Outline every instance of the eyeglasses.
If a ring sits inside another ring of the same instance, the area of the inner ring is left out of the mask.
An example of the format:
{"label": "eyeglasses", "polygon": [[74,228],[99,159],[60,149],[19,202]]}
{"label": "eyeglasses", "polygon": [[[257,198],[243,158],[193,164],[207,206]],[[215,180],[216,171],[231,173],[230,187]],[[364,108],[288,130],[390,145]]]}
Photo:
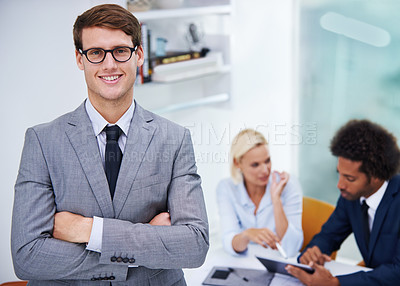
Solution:
{"label": "eyeglasses", "polygon": [[88,61],[94,64],[98,64],[104,61],[105,57],[106,57],[107,53],[111,53],[115,61],[120,62],[124,62],[128,61],[131,57],[133,52],[137,51],[137,46],[136,46],[132,48],[130,47],[117,47],[113,49],[110,50],[106,50],[101,48],[93,48],[83,51],[80,48],[79,51],[80,53],[85,55]]}

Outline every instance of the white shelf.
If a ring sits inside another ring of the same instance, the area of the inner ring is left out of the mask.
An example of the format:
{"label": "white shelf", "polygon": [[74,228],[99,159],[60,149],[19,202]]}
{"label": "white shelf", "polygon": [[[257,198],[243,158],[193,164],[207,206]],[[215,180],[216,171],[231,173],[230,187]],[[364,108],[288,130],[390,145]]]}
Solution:
{"label": "white shelf", "polygon": [[229,65],[224,65],[220,67],[218,71],[210,73],[199,75],[201,76],[188,77],[180,80],[176,80],[169,82],[157,82],[153,81],[143,84],[135,85],[135,88],[140,88],[138,89],[147,88],[151,88],[155,86],[164,85],[169,85],[177,83],[181,83],[187,81],[200,80],[207,77],[214,77],[220,75],[226,74],[231,72],[231,66]]}
{"label": "white shelf", "polygon": [[177,18],[192,17],[205,15],[216,14],[232,14],[232,9],[231,5],[215,5],[217,6],[194,7],[171,9],[163,9],[151,10],[143,12],[134,12],[134,14],[138,19],[140,21],[156,20],[160,19]]}
{"label": "white shelf", "polygon": [[224,94],[219,94],[205,97],[205,98],[198,99],[181,103],[168,105],[168,106],[154,110],[153,111],[154,113],[159,114],[163,114],[176,111],[192,108],[208,105],[212,105],[218,103],[228,102],[230,98],[229,94],[223,93]]}

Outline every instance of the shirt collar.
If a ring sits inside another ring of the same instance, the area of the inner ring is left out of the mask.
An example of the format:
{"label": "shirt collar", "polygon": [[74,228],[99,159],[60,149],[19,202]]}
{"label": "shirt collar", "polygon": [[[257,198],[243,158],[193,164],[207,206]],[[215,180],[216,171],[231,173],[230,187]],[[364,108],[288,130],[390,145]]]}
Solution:
{"label": "shirt collar", "polygon": [[[91,103],[89,98],[88,100],[87,98],[85,105],[86,110],[91,121],[95,135],[96,136],[98,136],[109,123],[108,123],[94,107]],[[130,125],[134,112],[135,107],[135,103],[136,102],[132,101],[132,104],[119,120],[114,124],[118,125],[126,136],[127,136]]]}
{"label": "shirt collar", "polygon": [[380,188],[373,194],[367,198],[363,197],[360,198],[360,203],[362,204],[364,200],[365,200],[369,208],[370,208],[376,211],[384,195],[388,185],[388,181],[384,181],[384,182]]}
{"label": "shirt collar", "polygon": [[239,195],[240,204],[243,206],[250,206],[254,205],[249,196],[246,189],[244,184],[244,180],[242,180],[242,181],[238,183]]}

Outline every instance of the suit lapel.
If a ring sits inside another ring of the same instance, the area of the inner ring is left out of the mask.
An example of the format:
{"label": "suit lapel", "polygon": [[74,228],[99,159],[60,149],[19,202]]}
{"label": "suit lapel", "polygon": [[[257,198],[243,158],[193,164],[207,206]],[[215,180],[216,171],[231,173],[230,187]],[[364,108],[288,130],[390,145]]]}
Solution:
{"label": "suit lapel", "polygon": [[107,218],[114,217],[114,211],[108,186],[107,178],[106,178],[99,151],[97,142],[92,125],[85,109],[85,102],[72,113],[66,131],[66,133],[76,153],[83,170],[103,214],[103,217]]}
{"label": "suit lapel", "polygon": [[135,104],[135,111],[130,125],[120,170],[119,173],[113,202],[116,216],[116,219],[122,210],[138,171],[156,129],[155,126],[150,123],[153,119],[152,115],[137,104]]}
{"label": "suit lapel", "polygon": [[371,233],[370,238],[368,250],[368,260],[370,260],[377,240],[378,238],[383,224],[387,213],[393,201],[393,197],[397,194],[398,188],[394,186],[393,180],[390,180],[387,189],[377,209],[375,216]]}

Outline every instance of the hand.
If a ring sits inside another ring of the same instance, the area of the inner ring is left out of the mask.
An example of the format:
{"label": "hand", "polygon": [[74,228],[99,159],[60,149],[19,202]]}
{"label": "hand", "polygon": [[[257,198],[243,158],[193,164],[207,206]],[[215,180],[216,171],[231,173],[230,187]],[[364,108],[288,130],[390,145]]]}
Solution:
{"label": "hand", "polygon": [[64,211],[55,214],[54,219],[53,238],[75,243],[88,243],[90,238],[91,231],[93,222],[93,218],[89,218],[76,214]]}
{"label": "hand", "polygon": [[162,212],[154,217],[149,223],[151,225],[158,225],[171,226],[171,220],[169,212]]}
{"label": "hand", "polygon": [[331,261],[331,257],[321,252],[318,246],[314,246],[312,247],[307,249],[300,258],[300,262],[303,264],[308,264],[311,262],[313,262],[320,265],[325,265],[323,264],[327,261]]}
{"label": "hand", "polygon": [[276,242],[279,242],[280,240],[274,232],[267,228],[248,228],[250,229],[246,229],[243,233],[246,238],[264,247],[268,246],[273,249],[277,249],[276,244]]}
{"label": "hand", "polygon": [[[270,190],[271,194],[271,198],[272,200],[277,199],[279,199],[283,191],[283,190],[287,183],[289,179],[290,175],[286,172],[282,172],[282,173],[275,171],[274,171],[272,175],[272,181]],[[278,183],[277,180],[277,175],[280,179],[280,181]]]}
{"label": "hand", "polygon": [[317,286],[321,285],[328,286],[340,286],[339,280],[330,273],[326,268],[312,262],[308,265],[316,270],[312,275],[303,270],[297,267],[288,264],[285,268],[288,273],[299,279],[302,283],[308,286]]}

